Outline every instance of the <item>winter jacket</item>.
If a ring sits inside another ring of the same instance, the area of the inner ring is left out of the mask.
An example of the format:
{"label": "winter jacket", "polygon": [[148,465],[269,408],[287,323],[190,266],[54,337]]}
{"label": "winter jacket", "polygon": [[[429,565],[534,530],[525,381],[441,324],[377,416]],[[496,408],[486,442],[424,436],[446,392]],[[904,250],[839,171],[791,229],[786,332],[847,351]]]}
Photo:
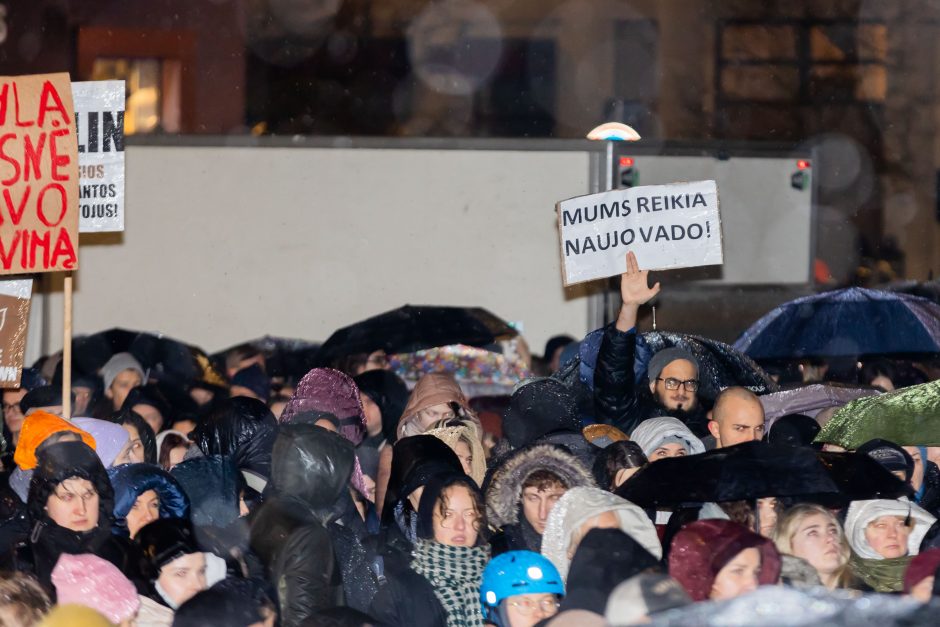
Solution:
{"label": "winter jacket", "polygon": [[940,515],[940,468],[933,462],[925,461],[923,484],[922,491],[917,502],[924,509],[935,516]]}
{"label": "winter jacket", "polygon": [[389,444],[393,444],[397,439],[397,426],[407,404],[409,396],[408,388],[402,379],[395,374],[386,370],[377,369],[364,372],[354,377],[354,381],[361,393],[365,394],[377,405],[381,412],[382,430],[380,437]]}
{"label": "winter jacket", "polygon": [[365,608],[378,588],[370,570],[371,562],[363,545],[365,528],[351,502],[348,487],[355,460],[353,445],[341,436],[312,424],[281,425],[274,449],[269,499],[260,509],[252,522],[251,545],[266,567],[268,578],[279,591],[282,624],[288,627],[299,624],[317,611],[345,603],[357,609]]}
{"label": "winter jacket", "polygon": [[271,453],[277,429],[277,421],[266,404],[256,399],[245,397],[234,397],[225,401],[195,428],[190,437],[204,454],[208,456],[215,455],[234,458],[236,464],[240,471],[252,473],[266,482],[271,473]]}
{"label": "winter jacket", "polygon": [[643,509],[624,499],[601,489],[592,487],[576,487],[568,490],[556,503],[549,514],[544,532],[541,553],[554,563],[563,579],[567,577],[570,564],[568,554],[573,535],[589,520],[606,512],[613,512],[617,516],[620,530],[638,542],[641,546],[658,560],[662,557],[662,549],[655,527]]}
{"label": "winter jacket", "polygon": [[314,368],[304,376],[298,384],[294,394],[283,410],[279,422],[283,424],[297,422],[295,418],[304,413],[311,412],[330,415],[338,421],[338,431],[355,445],[359,444],[365,436],[365,418],[358,389],[352,378],[342,372],[327,368]]}
{"label": "winter jacket", "polygon": [[423,430],[417,420],[417,413],[421,411],[440,404],[455,404],[458,409],[458,417],[472,421],[479,427],[479,420],[470,408],[469,403],[459,385],[451,374],[443,373],[429,373],[420,378],[413,390],[399,422],[397,430],[397,438],[402,438],[422,434]]}
{"label": "winter jacket", "polygon": [[124,460],[118,460],[118,456],[130,440],[129,434],[122,426],[109,421],[92,418],[74,418],[72,422],[87,433],[91,434],[95,441],[95,450],[107,470],[116,464],[124,463]]}
{"label": "winter jacket", "polygon": [[114,504],[112,533],[126,537],[129,535],[126,519],[138,497],[149,490],[155,491],[159,499],[160,509],[160,518],[189,518],[189,501],[181,486],[171,475],[158,466],[140,463],[138,464],[126,464],[108,469],[108,475],[114,490]]}
{"label": "winter jacket", "polygon": [[490,526],[498,532],[491,538],[494,555],[510,550],[527,550],[538,551],[541,547],[535,544],[538,534],[527,524],[521,513],[522,486],[530,475],[539,470],[549,471],[558,476],[562,483],[570,489],[577,486],[594,487],[595,483],[591,474],[574,456],[550,444],[537,444],[513,452],[492,471],[485,490],[487,513]]}
{"label": "winter jacket", "polygon": [[[594,389],[595,417],[598,422],[614,425],[625,433],[631,433],[642,421],[655,416],[666,416],[675,414],[658,403],[645,385],[636,383],[634,368],[636,352],[636,328],[621,333],[612,322],[605,329],[594,373]],[[708,436],[706,413],[700,399],[693,411],[678,416],[698,438]]]}
{"label": "winter jacket", "polygon": [[390,627],[399,625],[413,627],[445,627],[447,623],[447,614],[436,596],[432,585],[427,579],[410,568],[410,557],[403,555],[385,558],[385,574],[386,582],[379,590],[371,604],[368,612],[379,624]]}

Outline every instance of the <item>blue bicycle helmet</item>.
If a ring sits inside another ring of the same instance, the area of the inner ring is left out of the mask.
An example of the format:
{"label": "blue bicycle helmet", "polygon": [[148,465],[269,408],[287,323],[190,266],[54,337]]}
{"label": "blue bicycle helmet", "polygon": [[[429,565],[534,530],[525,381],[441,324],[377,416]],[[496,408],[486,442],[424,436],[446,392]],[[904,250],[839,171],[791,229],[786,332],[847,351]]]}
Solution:
{"label": "blue bicycle helmet", "polygon": [[481,601],[485,618],[500,627],[508,627],[502,619],[499,605],[505,599],[512,596],[524,594],[543,594],[547,593],[564,596],[564,584],[557,569],[550,560],[538,553],[527,551],[511,551],[497,556],[490,561],[483,572],[481,588]]}

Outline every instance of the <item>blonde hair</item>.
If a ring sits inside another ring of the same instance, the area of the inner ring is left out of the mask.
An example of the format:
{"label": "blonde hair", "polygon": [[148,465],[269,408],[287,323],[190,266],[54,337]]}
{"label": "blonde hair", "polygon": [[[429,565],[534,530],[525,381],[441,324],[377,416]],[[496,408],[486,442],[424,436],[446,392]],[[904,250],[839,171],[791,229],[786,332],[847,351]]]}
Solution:
{"label": "blonde hair", "polygon": [[786,510],[783,515],[779,517],[773,535],[773,540],[779,552],[793,555],[792,541],[799,527],[806,518],[815,515],[821,515],[836,526],[837,531],[840,561],[841,565],[836,574],[836,587],[841,588],[849,586],[853,580],[848,566],[851,550],[843,528],[836,517],[827,509],[817,504],[805,503],[799,503]]}

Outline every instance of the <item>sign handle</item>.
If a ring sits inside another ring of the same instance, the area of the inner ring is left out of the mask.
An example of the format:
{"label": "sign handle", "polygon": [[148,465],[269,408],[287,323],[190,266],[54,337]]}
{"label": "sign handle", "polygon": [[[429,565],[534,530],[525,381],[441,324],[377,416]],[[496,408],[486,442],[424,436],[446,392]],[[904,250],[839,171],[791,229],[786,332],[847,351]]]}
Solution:
{"label": "sign handle", "polygon": [[64,279],[64,304],[63,327],[62,384],[63,417],[67,420],[71,420],[71,379],[73,312],[73,279],[72,272],[67,272]]}

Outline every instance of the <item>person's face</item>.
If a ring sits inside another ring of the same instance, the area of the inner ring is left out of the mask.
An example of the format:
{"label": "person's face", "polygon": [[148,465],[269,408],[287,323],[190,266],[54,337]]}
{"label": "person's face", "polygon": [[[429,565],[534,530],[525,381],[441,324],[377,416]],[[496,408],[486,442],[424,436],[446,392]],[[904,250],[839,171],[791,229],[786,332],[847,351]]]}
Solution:
{"label": "person's face", "polygon": [[131,539],[135,538],[139,529],[149,523],[159,519],[160,503],[157,493],[153,490],[148,490],[139,495],[127,515],[126,520],[128,530]]}
{"label": "person's face", "polygon": [[181,419],[183,420],[178,420],[171,425],[171,428],[180,432],[187,436],[196,428],[196,424],[193,420],[185,419]]}
{"label": "person's face", "polygon": [[375,436],[381,433],[382,429],[382,417],[381,410],[377,404],[366,394],[360,392],[360,397],[365,415],[366,429],[369,436]]}
{"label": "person's face", "polygon": [[142,463],[144,460],[144,449],[140,438],[129,439],[122,448],[116,457],[113,465],[116,466],[129,463]]}
{"label": "person's face", "polygon": [[419,411],[417,413],[417,417],[421,430],[425,431],[433,424],[441,420],[450,420],[455,418],[455,413],[448,403],[442,403]]}
{"label": "person's face", "polygon": [[331,420],[321,418],[317,420],[314,424],[331,432],[338,433],[337,427],[335,425]]}
{"label": "person's face", "polygon": [[911,484],[915,491],[919,491],[923,483],[924,469],[924,464],[919,447],[911,446],[904,446],[903,449],[909,453],[913,459],[914,463],[914,467]]}
{"label": "person's face", "polygon": [[58,484],[48,498],[46,505],[47,514],[56,524],[71,531],[82,532],[90,531],[97,527],[99,515],[99,496],[93,484],[88,480],[77,478],[69,478]]}
{"label": "person's face", "polygon": [[189,392],[192,399],[200,406],[205,405],[213,400],[214,394],[212,391],[198,387],[194,387]]}
{"label": "person's face", "polygon": [[640,467],[635,467],[633,468],[622,468],[618,470],[614,480],[614,487],[619,487],[623,484],[640,470]]}
{"label": "person's face", "polygon": [[471,474],[473,458],[471,449],[468,443],[462,440],[458,440],[455,446],[455,452],[461,463],[464,473],[469,476]]}
{"label": "person's face", "polygon": [[683,457],[688,455],[688,451],[684,445],[677,443],[666,443],[655,449],[649,457],[650,462],[673,457]]}
{"label": "person's face", "polygon": [[86,414],[93,390],[87,387],[73,387],[72,390],[75,398],[72,411],[73,415],[80,416]]}
{"label": "person's face", "polygon": [[805,517],[797,527],[790,543],[793,555],[803,559],[810,563],[822,577],[830,576],[844,566],[839,539],[839,530],[835,521],[821,514],[813,514]]}
{"label": "person's face", "polygon": [[143,404],[133,405],[132,410],[140,415],[147,423],[151,428],[154,434],[159,434],[162,430],[164,419],[160,411],[149,405]]}
{"label": "person's face", "polygon": [[[138,430],[133,424],[123,424],[122,426],[129,435],[129,442],[128,444],[134,452],[130,453],[135,457],[134,463],[139,463],[144,461],[144,453],[142,441]],[[139,459],[136,458],[139,453]]]}
{"label": "person's face", "polygon": [[206,561],[203,553],[193,553],[184,555],[170,562],[162,567],[157,581],[163,590],[175,604],[181,605],[202,590],[206,589]]}
{"label": "person's face", "polygon": [[910,596],[919,602],[925,604],[929,603],[932,598],[932,594],[935,577],[934,575],[930,575],[911,588]]}
{"label": "person's face", "polygon": [[132,389],[142,384],[142,380],[140,374],[134,370],[122,370],[114,379],[109,387],[105,391],[106,396],[112,400],[113,407],[116,411],[121,408],[127,396]]}
{"label": "person's face", "polygon": [[757,506],[759,522],[760,527],[758,531],[762,537],[771,538],[776,526],[778,516],[776,506],[777,503],[776,498],[762,498],[757,500]]}
{"label": "person's face", "polygon": [[169,457],[169,468],[168,470],[173,468],[177,465],[182,462],[185,456],[188,451],[188,447],[183,446],[179,446],[170,450]]}
{"label": "person's face", "polygon": [[557,484],[544,490],[539,490],[535,487],[528,487],[523,490],[522,498],[523,502],[523,513],[526,519],[536,532],[541,535],[544,531],[550,511],[567,490],[560,485]]}
{"label": "person's face", "polygon": [[478,534],[479,518],[471,493],[466,486],[455,485],[445,490],[442,494],[444,505],[443,509],[439,506],[435,506],[432,520],[435,540],[442,544],[452,546],[473,547],[476,543]]}
{"label": "person's face", "polygon": [[719,412],[715,411],[708,425],[709,430],[716,440],[716,448],[729,447],[740,443],[759,440],[763,438],[765,427],[765,423],[763,411],[759,401],[742,398],[732,397],[724,400]]}
{"label": "person's face", "polygon": [[13,390],[3,390],[2,397],[3,411],[5,424],[12,434],[18,434],[22,427],[24,416],[19,404],[28,391],[24,389],[17,389]]}
{"label": "person's face", "polygon": [[710,599],[715,600],[731,599],[755,590],[759,585],[759,577],[761,566],[761,557],[758,548],[749,548],[741,551],[719,571],[714,581],[710,594]]}
{"label": "person's face", "polygon": [[908,539],[912,530],[910,526],[905,524],[905,518],[900,516],[881,516],[868,524],[865,530],[865,537],[871,548],[884,559],[891,559],[908,555]]}
{"label": "person's face", "polygon": [[675,379],[679,381],[697,380],[696,370],[692,363],[682,358],[671,362],[662,370],[656,381],[650,382],[651,390],[661,405],[670,410],[677,409],[687,411],[694,409],[697,403],[696,393],[687,391],[685,385],[680,385],[674,390],[667,390],[665,383],[666,379]]}
{"label": "person's face", "polygon": [[611,511],[606,511],[585,521],[576,531],[572,536],[568,550],[568,559],[572,559],[581,541],[586,534],[593,529],[615,529],[620,527],[619,520],[615,512]]}
{"label": "person's face", "polygon": [[388,370],[390,367],[387,356],[384,350],[378,350],[369,354],[367,360],[361,365],[356,367],[355,370],[354,376],[370,370]]}
{"label": "person's face", "polygon": [[503,601],[510,627],[532,627],[545,619],[555,615],[558,611],[558,604],[557,597],[549,592],[542,594],[524,594],[511,596]]}

